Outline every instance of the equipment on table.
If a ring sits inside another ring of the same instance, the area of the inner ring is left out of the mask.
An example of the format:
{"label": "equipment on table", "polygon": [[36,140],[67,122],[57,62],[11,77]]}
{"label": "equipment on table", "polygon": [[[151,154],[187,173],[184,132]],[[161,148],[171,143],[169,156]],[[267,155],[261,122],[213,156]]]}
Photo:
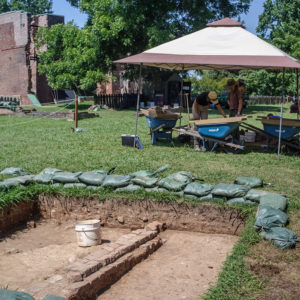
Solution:
{"label": "equipment on table", "polygon": [[197,129],[196,131],[189,127],[175,128],[173,129],[183,134],[187,134],[194,137],[201,139],[203,146],[206,150],[208,147],[207,142],[213,142],[213,145],[210,151],[214,151],[219,144],[224,145],[228,151],[235,151],[242,150],[245,148],[236,142],[230,135],[230,134],[237,129],[242,121],[247,119],[247,116],[242,116],[240,117],[224,118],[201,120],[194,120],[189,122],[190,125],[194,124]]}
{"label": "equipment on table", "polygon": [[179,115],[163,109],[159,107],[152,107],[151,109],[145,110],[141,109],[142,113],[145,115],[146,119],[147,126],[150,128],[150,132],[152,140],[152,144],[156,144],[157,143],[157,139],[166,139],[173,143],[172,138],[172,130],[175,126],[177,121],[180,117]]}
{"label": "equipment on table", "polygon": [[[276,145],[279,141],[280,125],[280,117],[274,116],[260,116],[256,119],[261,121],[263,125],[264,129],[261,129],[255,126],[246,123],[242,123],[241,126],[246,129],[251,130],[265,137],[267,141],[263,141],[268,149],[273,140]],[[294,150],[299,151],[300,149],[300,141],[298,136],[296,135],[300,133],[300,120],[283,118],[282,120],[281,139],[281,143]]]}

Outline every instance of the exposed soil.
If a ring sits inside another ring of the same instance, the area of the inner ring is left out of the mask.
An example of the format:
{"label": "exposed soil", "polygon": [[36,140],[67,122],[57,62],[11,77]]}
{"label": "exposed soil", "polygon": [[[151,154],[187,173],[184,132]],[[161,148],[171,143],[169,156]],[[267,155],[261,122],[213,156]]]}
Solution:
{"label": "exposed soil", "polygon": [[148,222],[157,221],[162,221],[167,223],[168,229],[181,230],[209,233],[239,235],[244,227],[244,225],[247,215],[239,213],[239,211],[229,207],[213,205],[209,203],[189,204],[185,202],[179,203],[156,202],[148,200],[110,199],[102,201],[95,199],[80,198],[80,199],[72,197],[68,198],[57,196],[40,195],[39,199],[41,215],[45,218],[53,218],[58,220],[95,219],[100,219],[103,225],[111,227],[125,227],[133,229],[144,227]]}
{"label": "exposed soil", "polygon": [[[253,274],[259,278],[263,284],[264,288],[262,292],[256,295],[257,299],[270,299],[274,300],[285,299],[300,299],[300,247],[299,242],[294,249],[280,250],[274,247],[270,242],[262,241],[251,249],[251,253],[248,261],[249,268]],[[300,211],[290,216],[290,228],[296,233],[299,238],[300,235],[300,225],[299,221],[300,217]]]}
{"label": "exposed soil", "polygon": [[[47,221],[41,221],[36,224],[36,228],[28,228],[17,232],[1,240],[0,245],[0,286],[6,286],[7,284],[9,289],[16,289],[34,294],[34,288],[37,284],[46,280],[55,282],[59,277],[65,267],[77,259],[85,256],[96,249],[101,246],[96,246],[84,248],[77,246],[75,231],[75,221],[70,221],[60,224],[54,221],[49,220]],[[103,242],[115,241],[122,235],[131,230],[116,228],[112,229],[108,228],[102,228],[102,235]]]}
{"label": "exposed soil", "polygon": [[196,300],[207,291],[210,285],[216,282],[218,274],[227,255],[230,252],[237,240],[236,236],[223,235],[217,234],[206,234],[193,232],[173,231],[168,230],[160,234],[161,237],[166,239],[166,243],[146,260],[136,266],[109,289],[97,298],[100,300],[110,300],[115,299],[124,300],[165,299],[163,300],[183,299]]}

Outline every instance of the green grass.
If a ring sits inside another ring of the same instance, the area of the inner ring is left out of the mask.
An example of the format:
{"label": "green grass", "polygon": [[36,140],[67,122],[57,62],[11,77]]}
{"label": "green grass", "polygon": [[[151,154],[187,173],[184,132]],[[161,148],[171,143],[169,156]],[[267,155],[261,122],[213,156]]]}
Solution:
{"label": "green grass", "polygon": [[[271,182],[275,186],[266,186],[265,190],[286,194],[289,199],[288,213],[300,208],[299,192],[300,180],[300,157],[283,154],[278,161],[275,153],[268,153],[260,149],[248,149],[240,154],[236,155],[221,153],[195,152],[191,146],[178,144],[173,147],[166,142],[162,142],[155,146],[152,145],[144,117],[139,118],[139,124],[138,135],[144,147],[142,150],[121,146],[121,134],[134,134],[135,124],[135,110],[118,111],[102,110],[98,118],[79,120],[79,126],[88,131],[77,133],[71,133],[74,123],[63,120],[54,120],[46,118],[28,117],[0,117],[0,170],[9,167],[20,167],[29,173],[35,174],[47,167],[51,167],[71,171],[84,171],[116,167],[115,174],[126,174],[143,169],[154,170],[165,164],[169,164],[170,168],[165,174],[183,170],[190,171],[196,176],[204,179],[204,181],[213,184],[222,182],[231,184],[237,176],[253,176],[262,178],[266,182]],[[248,220],[247,225],[238,243],[234,248],[233,253],[229,256],[219,277],[218,284],[207,294],[206,299],[249,299],[252,292],[260,288],[260,284],[247,270],[244,264],[243,257],[247,254],[250,247],[259,240],[258,236],[252,228],[253,220],[253,212],[249,211],[251,216]],[[62,191],[48,187],[34,185],[24,190],[18,188],[5,193],[0,193],[0,206],[4,206],[33,198],[41,192],[52,193],[65,193],[65,195],[93,196],[95,192],[74,190]],[[243,113],[254,115],[247,122],[261,128],[261,123],[254,117],[271,113],[279,115],[280,105],[253,105]],[[135,199],[141,199],[150,198],[159,201],[177,201],[176,196],[153,194],[134,193],[126,196]],[[38,109],[46,111],[68,111],[74,107],[59,106]],[[109,197],[118,197],[111,191],[107,190],[97,193],[100,200]],[[284,107],[284,117],[295,118],[295,114],[288,114],[288,107]],[[220,117],[214,110],[210,112],[209,118]],[[187,124],[187,114],[183,114],[182,124]],[[84,103],[78,107],[85,110],[88,105]],[[3,175],[0,180],[4,179]]]}

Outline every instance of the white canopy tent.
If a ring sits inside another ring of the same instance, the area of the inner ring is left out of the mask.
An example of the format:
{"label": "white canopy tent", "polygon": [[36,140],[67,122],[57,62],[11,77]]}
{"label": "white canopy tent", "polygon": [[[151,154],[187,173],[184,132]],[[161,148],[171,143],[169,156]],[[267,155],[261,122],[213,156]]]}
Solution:
{"label": "white canopy tent", "polygon": [[[300,62],[277,48],[244,29],[241,23],[228,18],[227,18],[207,24],[206,28],[166,43],[148,50],[136,55],[131,56],[115,61],[117,63],[135,64],[156,67],[173,70],[198,70],[225,69],[229,70],[252,69],[282,70],[291,69],[297,70],[297,76],[300,66]],[[279,154],[281,135],[281,121],[280,124],[278,155]],[[284,95],[284,87],[283,85],[282,98]],[[281,120],[282,118],[282,107],[281,109]]]}

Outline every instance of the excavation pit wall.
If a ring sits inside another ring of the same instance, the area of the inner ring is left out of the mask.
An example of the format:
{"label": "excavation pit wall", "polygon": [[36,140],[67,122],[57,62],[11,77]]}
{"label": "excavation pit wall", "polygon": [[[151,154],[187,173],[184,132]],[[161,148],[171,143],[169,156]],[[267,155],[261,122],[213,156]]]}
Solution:
{"label": "excavation pit wall", "polygon": [[218,234],[240,235],[244,227],[247,216],[247,213],[242,213],[237,209],[224,206],[207,203],[199,203],[197,204],[185,202],[158,202],[150,200],[110,199],[100,201],[95,198],[90,199],[82,198],[58,196],[40,195],[38,198],[41,216],[46,219],[54,219],[60,222],[67,220],[77,220],[100,219],[102,226],[114,228],[114,227],[129,228],[132,230],[142,228],[148,223],[155,221],[165,222],[168,229]]}
{"label": "excavation pit wall", "polygon": [[[185,285],[189,286],[190,299],[206,292],[210,284],[214,282],[224,260],[236,241],[237,237],[242,231],[247,215],[241,213],[236,209],[225,206],[207,203],[194,204],[186,202],[178,203],[156,202],[152,200],[109,199],[101,201],[96,198],[82,198],[46,195],[40,195],[35,201],[22,203],[9,209],[5,209],[0,217],[0,229],[6,238],[8,258],[0,260],[0,264],[5,268],[7,259],[19,261],[21,265],[31,258],[33,266],[36,258],[29,256],[35,253],[41,255],[41,260],[46,264],[43,272],[34,268],[30,269],[33,278],[26,278],[29,283],[23,282],[21,277],[18,282],[12,275],[10,285],[16,281],[16,288],[31,293],[37,299],[41,299],[45,292],[65,297],[69,299],[91,299],[108,286],[115,284],[100,297],[120,297],[119,293],[124,294],[128,293],[128,300],[132,289],[140,290],[136,286],[144,286],[143,291],[150,296],[156,291],[166,289],[165,299],[171,299],[179,295],[185,295],[186,291],[177,290],[182,280],[186,281]],[[70,265],[71,269],[62,269],[60,264],[65,264],[64,254],[84,250],[76,249],[73,231],[77,220],[86,220],[88,219],[100,219],[104,230],[104,244],[100,246],[100,252],[93,248],[91,254],[82,258],[83,265],[78,264]],[[137,231],[142,233],[141,242],[137,242],[134,237],[132,246],[130,240],[119,249],[113,249],[114,239],[122,231],[130,239]],[[47,260],[43,259],[43,253],[48,254],[57,251],[61,251],[60,260],[55,267],[60,266],[55,272],[46,268]],[[35,235],[40,231],[45,233],[50,232],[68,237],[66,241],[50,236],[41,244],[34,245]],[[159,280],[155,277],[139,281],[148,271],[163,275]],[[157,231],[159,235],[155,234],[155,229],[149,232],[149,227],[157,221],[164,226]],[[146,258],[151,254],[150,258],[135,268],[133,273],[125,273]],[[31,248],[21,248],[25,240],[30,240]],[[104,247],[106,252],[111,248],[112,254],[105,253],[104,260],[100,257]],[[19,227],[12,228],[15,221],[15,226],[23,224],[26,231],[18,231]],[[162,287],[171,275],[175,276],[167,285],[169,289]],[[10,244],[10,238],[9,225],[14,232],[10,237],[15,244]],[[156,249],[160,248],[165,239],[166,243],[158,253],[154,253]],[[121,280],[115,282],[125,275],[125,283]],[[109,261],[109,265],[103,264],[102,260]],[[178,270],[178,274],[172,269],[175,265]],[[98,271],[99,263],[104,266]],[[202,290],[198,288],[200,279]],[[165,227],[169,230],[162,232]],[[141,297],[137,292],[136,298]],[[45,270],[48,275],[44,277]]]}

